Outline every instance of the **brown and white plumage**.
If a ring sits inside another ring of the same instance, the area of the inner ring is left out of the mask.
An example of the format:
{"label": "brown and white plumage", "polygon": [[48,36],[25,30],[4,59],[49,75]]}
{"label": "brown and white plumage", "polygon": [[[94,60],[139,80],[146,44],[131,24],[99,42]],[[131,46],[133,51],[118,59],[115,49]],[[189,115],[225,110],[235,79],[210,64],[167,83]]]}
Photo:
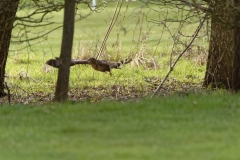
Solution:
{"label": "brown and white plumage", "polygon": [[131,61],[132,60],[127,60],[119,62],[114,62],[103,60],[98,60],[95,58],[92,57],[88,59],[89,64],[93,67],[92,68],[98,71],[104,72],[108,72],[111,74],[109,75],[113,75],[111,73],[111,69],[121,69],[120,66],[124,64],[130,63]]}
{"label": "brown and white plumage", "polygon": [[[95,58],[92,57],[87,60],[77,60],[75,59],[71,60],[71,66],[79,64],[90,64],[94,70],[104,72],[109,72],[111,76],[111,69],[120,69],[120,66],[124,64],[130,63],[131,61],[132,60],[127,60],[119,62],[113,62],[105,60],[98,60]],[[47,64],[58,69],[61,64],[61,60],[58,58],[54,58],[56,59],[51,59],[46,62],[46,64]]]}
{"label": "brown and white plumage", "polygon": [[105,60],[98,60],[92,57],[93,58],[89,58],[88,61],[88,62],[92,67],[92,68],[98,71],[105,72],[109,72],[110,74],[111,75],[112,75],[111,72],[111,70],[109,62]]}
{"label": "brown and white plumage", "polygon": [[[55,59],[51,59],[46,62],[46,64],[47,64],[53,67],[58,68],[60,67],[58,66],[60,66],[62,62],[61,62],[60,58],[56,57]],[[71,62],[70,66],[73,66],[77,64],[89,64],[87,60],[80,60],[72,59]]]}

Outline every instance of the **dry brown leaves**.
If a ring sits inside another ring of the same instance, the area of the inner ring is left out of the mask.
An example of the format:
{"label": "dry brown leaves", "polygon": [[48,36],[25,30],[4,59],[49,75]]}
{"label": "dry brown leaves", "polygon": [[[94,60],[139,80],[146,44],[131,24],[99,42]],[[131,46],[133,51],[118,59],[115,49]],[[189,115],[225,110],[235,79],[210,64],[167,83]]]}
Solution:
{"label": "dry brown leaves", "polygon": [[[140,85],[135,86],[133,85],[123,85],[101,86],[94,87],[92,86],[88,86],[81,88],[71,88],[69,91],[69,101],[80,102],[86,101],[93,102],[99,102],[105,100],[127,101],[138,100],[144,97],[149,97],[158,86],[161,81],[159,78],[153,77],[143,79],[146,80]],[[202,90],[201,84],[197,83],[189,82],[181,82],[174,79],[169,79],[163,86],[158,93],[158,96],[181,95],[186,95],[190,93],[194,93],[199,92]],[[36,92],[11,92],[11,104],[29,104],[34,105],[45,104],[53,101],[54,96],[54,92],[52,93]],[[0,103],[3,104],[8,103],[8,99],[9,98],[5,97],[0,99]]]}

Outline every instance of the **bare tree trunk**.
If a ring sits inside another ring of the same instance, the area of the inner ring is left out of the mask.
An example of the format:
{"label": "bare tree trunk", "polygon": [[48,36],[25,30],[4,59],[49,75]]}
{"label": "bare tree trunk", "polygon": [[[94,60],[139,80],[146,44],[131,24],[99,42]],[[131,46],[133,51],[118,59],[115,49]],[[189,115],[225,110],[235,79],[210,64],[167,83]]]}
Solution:
{"label": "bare tree trunk", "polygon": [[[239,26],[240,19],[240,15],[239,10],[236,14],[235,19],[235,23],[238,25],[236,25],[234,37],[235,37],[234,42],[235,48],[234,52],[233,67],[233,80],[232,87],[233,91],[238,92],[240,91],[240,24]],[[240,2],[240,0],[235,0],[235,5],[238,6],[239,6]]]}
{"label": "bare tree trunk", "polygon": [[4,91],[4,83],[5,71],[6,63],[8,55],[8,52],[10,44],[11,35],[13,27],[13,25],[19,2],[19,0],[1,0],[0,3],[0,97],[2,97],[6,95]]}
{"label": "bare tree trunk", "polygon": [[74,24],[75,6],[76,0],[65,0],[64,13],[64,20],[63,33],[62,40],[61,53],[59,59],[61,64],[60,64],[58,72],[57,84],[56,87],[54,101],[60,102],[62,103],[66,101],[68,97],[68,89],[69,83],[70,67],[72,51],[73,38],[74,28]]}
{"label": "bare tree trunk", "polygon": [[234,48],[234,30],[231,24],[233,24],[234,18],[233,14],[229,8],[222,6],[226,6],[226,1],[221,0],[217,0],[211,5],[214,14],[212,15],[211,24],[211,34],[209,48],[209,54],[207,64],[206,72],[203,85],[206,87],[211,86],[214,88],[226,88],[231,89],[232,87],[232,73],[233,65],[232,67]]}
{"label": "bare tree trunk", "polygon": [[235,92],[239,92],[240,90],[240,28],[239,26],[236,30],[235,35],[235,43],[236,47],[234,55],[233,68],[233,80],[232,87],[234,88],[232,88]]}

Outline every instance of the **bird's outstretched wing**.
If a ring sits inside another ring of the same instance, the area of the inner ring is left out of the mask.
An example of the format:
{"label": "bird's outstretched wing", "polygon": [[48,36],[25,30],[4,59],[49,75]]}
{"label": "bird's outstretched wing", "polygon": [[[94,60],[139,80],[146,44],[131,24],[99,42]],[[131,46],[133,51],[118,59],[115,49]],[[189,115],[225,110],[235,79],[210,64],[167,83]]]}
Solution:
{"label": "bird's outstretched wing", "polygon": [[110,62],[112,61],[108,62],[110,67],[110,68],[119,69],[120,69],[120,65],[121,67],[122,65],[130,63],[132,60],[130,59],[131,60],[126,59],[125,61],[115,62]]}
{"label": "bird's outstretched wing", "polygon": [[[131,62],[131,59],[129,60],[126,59],[125,61],[115,62],[104,60],[97,60],[97,59],[92,57],[87,60],[83,60],[73,59],[71,61],[71,66],[79,64],[89,64],[93,67],[92,68],[98,71],[105,72],[109,72],[111,76],[111,69],[121,69],[120,66],[127,64]],[[50,59],[45,63],[53,67],[58,68],[59,68],[62,63],[61,59],[56,57],[55,59]]]}
{"label": "bird's outstretched wing", "polygon": [[[45,63],[53,67],[58,68],[60,67],[58,66],[60,66],[62,62],[61,62],[60,58],[55,57],[57,58],[54,59],[50,59]],[[71,65],[72,66],[78,64],[89,64],[87,60],[82,60],[72,59],[71,62],[70,66]]]}

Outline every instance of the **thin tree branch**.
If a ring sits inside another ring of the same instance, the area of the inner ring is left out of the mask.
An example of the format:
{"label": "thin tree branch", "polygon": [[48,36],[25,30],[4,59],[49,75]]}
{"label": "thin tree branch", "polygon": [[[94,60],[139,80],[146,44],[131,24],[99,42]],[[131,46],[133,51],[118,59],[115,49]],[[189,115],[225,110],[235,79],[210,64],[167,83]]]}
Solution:
{"label": "thin tree branch", "polygon": [[170,74],[173,70],[175,66],[184,53],[185,53],[192,44],[196,38],[204,23],[207,17],[207,14],[205,14],[205,16],[200,23],[194,34],[192,39],[188,45],[186,47],[179,55],[172,65],[171,65],[170,69],[162,81],[158,87],[154,92],[151,97],[155,96],[156,94],[160,89],[169,76]]}

